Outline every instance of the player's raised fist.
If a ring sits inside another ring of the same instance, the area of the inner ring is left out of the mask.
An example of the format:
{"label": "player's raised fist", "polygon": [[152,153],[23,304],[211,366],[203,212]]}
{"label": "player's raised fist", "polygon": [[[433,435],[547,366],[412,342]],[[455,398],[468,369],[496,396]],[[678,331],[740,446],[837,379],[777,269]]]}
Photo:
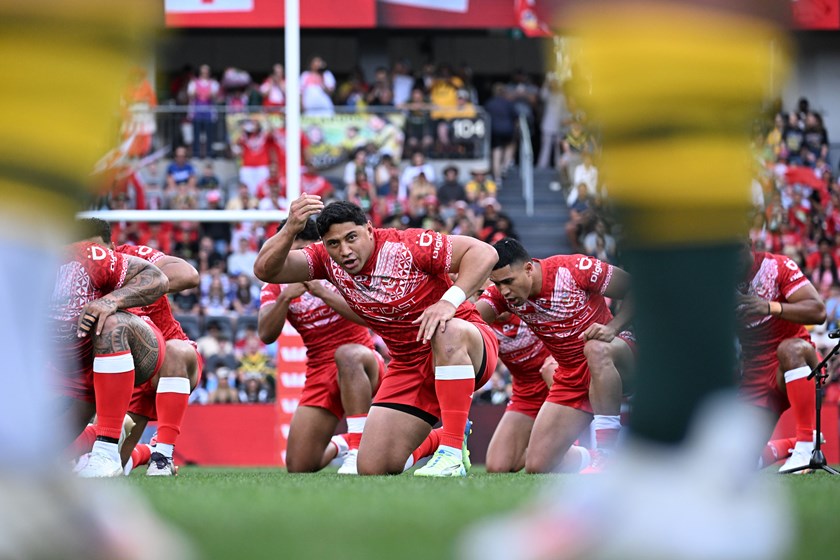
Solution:
{"label": "player's raised fist", "polygon": [[322,211],[324,206],[320,196],[302,193],[300,197],[293,201],[290,206],[288,217],[285,227],[296,233],[303,231],[308,219],[313,215]]}

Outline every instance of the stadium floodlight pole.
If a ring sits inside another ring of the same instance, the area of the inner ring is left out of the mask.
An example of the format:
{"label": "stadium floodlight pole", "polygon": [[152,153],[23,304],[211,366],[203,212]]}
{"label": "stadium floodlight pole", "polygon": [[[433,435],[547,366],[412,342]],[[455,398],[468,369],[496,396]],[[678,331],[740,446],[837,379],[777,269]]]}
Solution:
{"label": "stadium floodlight pole", "polygon": [[300,171],[301,167],[300,138],[301,131],[300,122],[300,33],[299,0],[285,0],[285,29],[284,33],[285,45],[286,91],[285,122],[286,144],[286,196],[289,201],[294,200],[300,196]]}

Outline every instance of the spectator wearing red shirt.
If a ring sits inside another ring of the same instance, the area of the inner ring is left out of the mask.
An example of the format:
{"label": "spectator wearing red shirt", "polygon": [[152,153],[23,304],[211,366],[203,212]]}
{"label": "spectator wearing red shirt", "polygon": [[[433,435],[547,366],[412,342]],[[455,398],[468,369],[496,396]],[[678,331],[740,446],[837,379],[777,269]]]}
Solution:
{"label": "spectator wearing red shirt", "polygon": [[284,107],[286,103],[286,85],[283,65],[278,63],[273,66],[273,71],[260,86],[260,92],[263,97],[263,106],[276,109]]}
{"label": "spectator wearing red shirt", "polygon": [[272,137],[268,132],[263,130],[259,123],[251,120],[245,120],[242,125],[242,134],[237,142],[237,146],[241,153],[242,161],[239,171],[240,182],[246,184],[251,194],[256,195],[258,185],[267,179],[269,175],[269,147],[272,142]]}

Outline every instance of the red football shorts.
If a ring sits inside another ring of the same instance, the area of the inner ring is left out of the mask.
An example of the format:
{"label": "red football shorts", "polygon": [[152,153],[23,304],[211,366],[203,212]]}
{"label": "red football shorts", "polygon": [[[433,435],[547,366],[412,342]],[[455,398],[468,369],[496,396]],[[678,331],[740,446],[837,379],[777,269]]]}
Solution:
{"label": "red football shorts", "polygon": [[[589,398],[589,391],[591,376],[590,370],[581,350],[580,362],[567,365],[559,365],[553,376],[553,384],[545,401],[581,410],[589,413],[593,412]],[[625,342],[635,354],[636,349],[634,335],[629,331],[623,331],[616,336]]]}
{"label": "red football shorts", "polygon": [[[334,361],[307,368],[305,383],[298,406],[305,406],[316,407],[325,409],[340,419],[344,416],[344,410],[342,406],[337,367]],[[378,352],[372,349],[376,357],[379,367],[379,384],[372,389],[375,396],[386,374],[384,360]]]}
{"label": "red football shorts", "polygon": [[[436,418],[440,418],[440,409],[435,390],[434,357],[430,348],[426,353],[407,359],[394,358],[389,364],[387,373],[374,400],[374,404],[407,406],[421,411]],[[484,369],[476,379],[476,389],[484,385],[489,379],[496,367],[498,356],[498,342],[491,328],[483,322],[471,322],[480,331],[484,344],[485,358]]]}
{"label": "red football shorts", "polygon": [[506,411],[518,412],[535,419],[540,409],[548,396],[549,390],[543,379],[537,379],[525,382],[521,381],[514,377],[512,385],[513,389],[511,398],[507,404]]}
{"label": "red football shorts", "polygon": [[[159,360],[155,370],[155,374],[149,380],[134,389],[129,407],[129,412],[145,417],[151,420],[157,420],[156,405],[156,384],[152,383],[156,378],[163,361]],[[200,384],[204,363],[201,355],[193,341],[189,341],[194,348],[197,360],[197,377],[196,386]],[[165,341],[162,346],[165,350]]]}

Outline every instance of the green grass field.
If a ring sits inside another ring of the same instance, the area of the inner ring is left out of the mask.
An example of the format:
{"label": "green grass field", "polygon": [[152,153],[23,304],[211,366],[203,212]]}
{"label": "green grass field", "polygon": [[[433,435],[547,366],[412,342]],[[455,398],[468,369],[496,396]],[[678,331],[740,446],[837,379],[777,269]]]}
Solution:
{"label": "green grass field", "polygon": [[[278,470],[259,470],[184,468],[176,479],[147,478],[139,470],[128,480],[146,496],[165,519],[170,519],[193,539],[202,559],[355,559],[442,560],[453,558],[452,546],[457,535],[469,522],[496,513],[511,510],[539,492],[551,476],[489,475],[475,469],[468,479],[427,480],[409,476],[389,477],[341,477],[331,472],[308,475],[290,475]],[[821,474],[785,477],[784,481],[794,498],[801,542],[791,560],[840,558],[840,531],[833,527],[840,512],[840,479]],[[572,483],[576,478],[569,476],[562,479]]]}

